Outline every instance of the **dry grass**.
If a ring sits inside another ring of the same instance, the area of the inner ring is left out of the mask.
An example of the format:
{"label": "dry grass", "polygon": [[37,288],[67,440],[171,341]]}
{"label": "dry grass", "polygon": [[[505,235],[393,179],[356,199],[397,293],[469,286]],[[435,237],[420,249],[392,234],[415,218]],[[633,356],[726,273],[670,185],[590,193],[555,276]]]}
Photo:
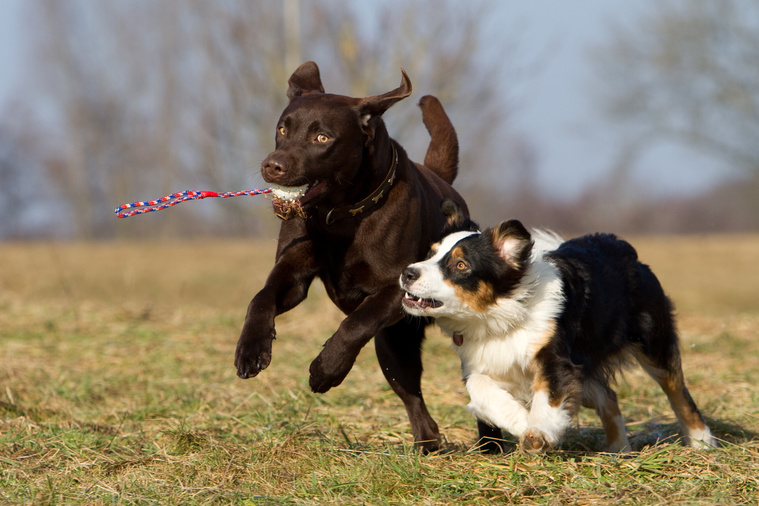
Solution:
{"label": "dry grass", "polygon": [[275,243],[83,244],[0,244],[0,503],[96,503],[391,504],[588,503],[755,503],[759,490],[755,469],[759,451],[759,397],[754,386],[759,383],[759,276],[753,260],[759,257],[759,237],[729,237],[641,238],[634,241],[643,260],[652,265],[679,308],[686,376],[692,393],[725,448],[699,453],[677,445],[678,430],[663,394],[640,371],[627,372],[618,390],[635,452],[626,458],[599,453],[604,441],[598,420],[584,411],[562,450],[531,459],[517,452],[493,457],[470,451],[476,433],[469,415],[456,357],[443,337],[432,334],[425,345],[425,396],[448,441],[444,452],[423,458],[412,449],[405,412],[382,378],[369,345],[343,385],[324,395],[311,394],[307,387],[307,366],[342,318],[317,286],[303,305],[279,319],[272,366],[255,379],[237,380],[232,365],[234,347],[247,303],[269,271]]}

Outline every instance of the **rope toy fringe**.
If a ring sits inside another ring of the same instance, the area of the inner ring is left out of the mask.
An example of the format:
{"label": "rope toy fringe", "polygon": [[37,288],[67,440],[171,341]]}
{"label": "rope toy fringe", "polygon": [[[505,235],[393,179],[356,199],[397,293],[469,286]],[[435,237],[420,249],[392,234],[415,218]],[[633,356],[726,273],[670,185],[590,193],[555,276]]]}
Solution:
{"label": "rope toy fringe", "polygon": [[[145,213],[162,210],[188,200],[195,200],[213,197],[225,198],[246,195],[252,196],[270,193],[274,190],[270,189],[247,190],[219,193],[211,191],[202,191],[188,190],[168,195],[156,200],[148,201],[140,201],[122,205],[116,208],[115,213],[119,219]],[[133,209],[130,211],[124,212],[128,209]]]}

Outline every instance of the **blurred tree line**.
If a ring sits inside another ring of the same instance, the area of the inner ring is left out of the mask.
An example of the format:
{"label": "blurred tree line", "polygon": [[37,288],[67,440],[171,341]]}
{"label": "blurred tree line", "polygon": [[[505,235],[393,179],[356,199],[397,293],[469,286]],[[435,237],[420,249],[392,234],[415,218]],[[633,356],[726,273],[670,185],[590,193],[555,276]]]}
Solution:
{"label": "blurred tree line", "polygon": [[[507,118],[507,99],[494,84],[510,69],[503,44],[483,48],[483,38],[475,36],[482,24],[475,3],[465,8],[449,2],[443,10],[434,2],[386,2],[373,9],[374,18],[362,21],[359,4],[346,1],[298,2],[171,0],[154,1],[30,0],[25,8],[34,25],[31,78],[23,91],[35,101],[2,113],[0,121],[0,202],[5,216],[1,233],[7,236],[48,235],[89,239],[134,236],[251,235],[278,227],[278,221],[260,210],[271,208],[263,197],[198,202],[167,212],[116,222],[112,210],[120,203],[157,198],[186,188],[225,191],[266,187],[259,173],[260,162],[273,147],[275,123],[286,103],[287,78],[301,62],[312,58],[319,64],[327,91],[355,96],[382,93],[398,86],[403,66],[412,78],[415,94],[386,114],[392,132],[418,161],[422,159],[428,142],[416,102],[425,93],[437,94],[463,134],[461,158],[473,166],[490,167],[503,150],[488,154],[475,147],[503,143],[498,126]],[[482,60],[495,62],[491,68],[481,65]]]}
{"label": "blurred tree line", "polygon": [[[539,156],[531,141],[512,128],[512,90],[527,72],[517,53],[518,41],[488,20],[489,2],[469,3],[395,0],[374,5],[368,18],[359,3],[341,0],[263,2],[238,0],[139,0],[102,2],[97,0],[29,0],[25,5],[32,52],[23,94],[33,99],[12,101],[0,115],[0,238],[50,237],[73,238],[232,236],[270,234],[279,226],[264,197],[208,200],[141,217],[117,220],[112,211],[120,203],[151,199],[183,189],[238,190],[264,187],[258,164],[273,147],[274,125],[286,102],[287,78],[300,62],[311,59],[319,63],[326,91],[356,96],[379,94],[397,86],[403,66],[414,83],[414,94],[385,114],[391,135],[401,142],[414,160],[422,161],[428,140],[415,102],[425,93],[439,96],[459,132],[461,169],[457,184],[481,224],[515,216],[532,225],[573,232],[594,229],[640,232],[756,229],[759,114],[759,44],[757,38],[759,3],[739,0],[662,1],[629,30],[617,30],[596,52],[601,112],[620,136],[617,170],[577,199],[554,201],[542,195],[533,177]],[[713,190],[714,194],[652,202],[645,199],[645,189],[632,188],[627,170],[640,152],[668,137],[720,156],[745,169],[746,181]]]}
{"label": "blurred tree line", "polygon": [[674,198],[656,204],[616,200],[617,210],[633,229],[648,223],[663,230],[706,231],[754,230],[759,228],[759,3],[754,0],[663,0],[654,4],[633,24],[614,27],[606,41],[592,50],[598,81],[595,90],[600,113],[617,135],[618,155],[614,173],[606,185],[610,194],[619,193],[628,180],[627,176],[634,162],[663,143],[671,142],[715,159],[743,175],[738,181],[727,182],[703,194],[688,198]]}

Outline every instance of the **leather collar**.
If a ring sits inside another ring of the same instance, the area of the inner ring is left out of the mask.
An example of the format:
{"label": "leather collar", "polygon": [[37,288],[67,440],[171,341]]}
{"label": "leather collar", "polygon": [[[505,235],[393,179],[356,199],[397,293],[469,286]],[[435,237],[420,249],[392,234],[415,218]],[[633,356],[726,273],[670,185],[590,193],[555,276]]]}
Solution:
{"label": "leather collar", "polygon": [[327,213],[325,220],[326,224],[330,225],[336,221],[357,216],[367,212],[381,201],[386,195],[387,190],[393,185],[396,177],[396,171],[398,164],[398,155],[397,150],[392,143],[392,160],[389,171],[383,181],[369,196],[357,203],[347,206],[338,208],[334,208]]}

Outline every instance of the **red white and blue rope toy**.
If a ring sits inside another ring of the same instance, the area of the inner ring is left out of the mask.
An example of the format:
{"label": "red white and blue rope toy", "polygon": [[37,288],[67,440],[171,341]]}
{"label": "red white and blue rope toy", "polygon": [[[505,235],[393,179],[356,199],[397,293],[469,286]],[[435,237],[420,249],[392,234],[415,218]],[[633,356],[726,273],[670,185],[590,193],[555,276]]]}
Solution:
{"label": "red white and blue rope toy", "polygon": [[225,198],[246,195],[252,196],[276,192],[271,188],[266,189],[248,190],[227,192],[219,193],[211,191],[202,191],[188,190],[168,195],[156,200],[148,201],[140,201],[122,205],[116,208],[115,213],[119,218],[124,218],[145,213],[162,210],[188,200],[193,200],[202,199],[210,197],[218,197]]}

